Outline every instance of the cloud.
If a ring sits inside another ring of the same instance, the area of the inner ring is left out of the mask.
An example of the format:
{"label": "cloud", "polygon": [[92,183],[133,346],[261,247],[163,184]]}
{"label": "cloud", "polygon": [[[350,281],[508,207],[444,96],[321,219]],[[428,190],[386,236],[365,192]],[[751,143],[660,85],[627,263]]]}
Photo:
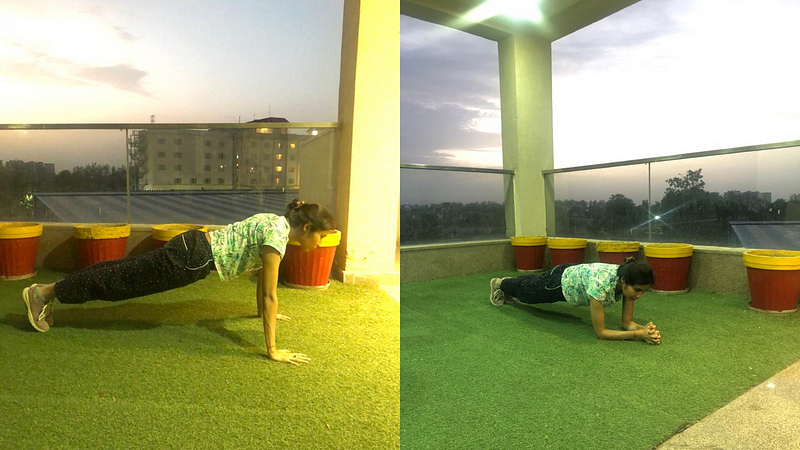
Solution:
{"label": "cloud", "polygon": [[110,86],[122,90],[150,96],[144,89],[141,84],[142,79],[147,75],[147,72],[122,64],[108,67],[83,67],[77,70],[77,74],[83,79],[95,83]]}
{"label": "cloud", "polygon": [[6,39],[7,46],[16,50],[16,57],[0,60],[0,73],[4,77],[29,83],[33,81],[58,85],[99,85],[139,94],[148,97],[152,96],[142,87],[142,81],[148,73],[125,64],[119,64],[112,66],[93,66],[85,64],[79,64],[71,60],[59,57],[42,50],[37,45],[29,45]]}
{"label": "cloud", "polygon": [[[480,149],[494,149],[496,163],[489,165],[495,167],[501,163],[499,125],[499,69],[496,43],[458,31],[406,17],[401,17],[401,159],[407,163],[482,166],[493,159]],[[460,155],[465,159],[458,161],[453,155]]]}
{"label": "cloud", "polygon": [[117,33],[117,35],[125,41],[134,42],[139,40],[139,38],[126,30],[124,28],[117,26],[112,26],[113,28]]}

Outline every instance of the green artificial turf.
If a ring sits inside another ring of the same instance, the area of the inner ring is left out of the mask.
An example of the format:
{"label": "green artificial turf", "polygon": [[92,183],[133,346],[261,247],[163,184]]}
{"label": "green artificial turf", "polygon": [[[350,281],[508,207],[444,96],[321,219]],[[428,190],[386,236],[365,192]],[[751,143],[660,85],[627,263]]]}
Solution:
{"label": "green artificial turf", "polygon": [[292,322],[278,322],[278,347],[304,353],[312,359],[310,364],[298,367],[266,360],[263,328],[257,314],[254,282],[245,278],[222,284],[213,272],[207,279],[178,290],[121,302],[92,302],[81,305],[56,305],[54,327],[44,334],[31,330],[20,291],[32,282],[53,282],[63,275],[42,270],[33,280],[0,282],[0,448],[93,449],[97,448],[196,449],[302,448],[377,449],[399,448],[399,304],[375,286],[332,284],[327,291],[307,291],[279,288],[279,313],[292,317]]}
{"label": "green artificial turf", "polygon": [[[588,309],[560,303],[533,307],[521,305],[493,306],[488,302],[490,277],[517,275],[509,271],[401,285],[401,443],[407,449],[622,449],[626,450],[651,449],[684,427],[699,420],[800,358],[800,314],[773,316],[748,310],[746,297],[697,292],[674,297],[647,292],[636,304],[634,319],[641,325],[651,320],[662,330],[662,345],[652,346],[640,341],[600,341],[594,335]],[[606,308],[606,325],[620,330],[621,303]]]}

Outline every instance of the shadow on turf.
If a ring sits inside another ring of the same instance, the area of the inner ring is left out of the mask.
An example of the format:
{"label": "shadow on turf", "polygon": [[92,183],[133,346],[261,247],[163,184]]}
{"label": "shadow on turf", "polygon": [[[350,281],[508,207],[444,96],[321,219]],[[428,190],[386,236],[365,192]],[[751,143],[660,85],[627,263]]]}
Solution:
{"label": "shadow on turf", "polygon": [[[222,335],[217,328],[223,328],[223,320],[242,317],[255,317],[255,308],[236,303],[230,303],[201,299],[200,300],[158,304],[146,304],[134,302],[113,303],[109,306],[99,307],[62,306],[57,304],[53,314],[54,320],[54,328],[69,328],[115,330],[137,330],[150,329],[163,326],[198,325]],[[0,323],[25,331],[33,331],[26,314],[10,313],[0,319]],[[220,323],[210,327],[208,323]]]}

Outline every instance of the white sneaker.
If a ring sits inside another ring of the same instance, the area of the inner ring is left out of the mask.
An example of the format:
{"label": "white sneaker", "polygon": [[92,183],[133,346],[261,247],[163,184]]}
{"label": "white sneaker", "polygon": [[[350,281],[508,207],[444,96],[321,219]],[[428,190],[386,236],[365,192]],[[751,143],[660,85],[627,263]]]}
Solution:
{"label": "white sneaker", "polygon": [[505,295],[500,287],[502,280],[501,278],[492,278],[490,282],[490,301],[492,305],[497,306],[502,306],[505,302]]}

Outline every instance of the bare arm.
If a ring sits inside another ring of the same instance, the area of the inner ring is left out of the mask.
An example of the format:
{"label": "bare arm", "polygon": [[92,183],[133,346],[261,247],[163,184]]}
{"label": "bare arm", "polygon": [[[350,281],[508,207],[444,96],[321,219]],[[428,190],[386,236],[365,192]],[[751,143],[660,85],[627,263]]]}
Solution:
{"label": "bare arm", "polygon": [[[605,326],[605,320],[604,305],[590,296],[590,311],[593,327],[596,335],[598,339],[609,340],[644,340],[651,344],[658,343],[650,335],[647,330],[642,329],[621,331],[607,329]],[[633,311],[631,306],[631,316]]]}
{"label": "bare arm", "polygon": [[623,298],[622,323],[622,329],[631,331],[644,329],[647,327],[640,325],[633,321],[634,302],[627,299],[628,298]]}
{"label": "bare arm", "polygon": [[276,342],[276,327],[278,303],[277,288],[280,260],[280,255],[277,250],[269,246],[264,246],[262,250],[262,267],[260,271],[257,289],[257,298],[263,324],[268,357],[273,360],[290,363],[296,365],[309,362],[308,356],[298,353],[293,353],[287,350],[278,350]]}

